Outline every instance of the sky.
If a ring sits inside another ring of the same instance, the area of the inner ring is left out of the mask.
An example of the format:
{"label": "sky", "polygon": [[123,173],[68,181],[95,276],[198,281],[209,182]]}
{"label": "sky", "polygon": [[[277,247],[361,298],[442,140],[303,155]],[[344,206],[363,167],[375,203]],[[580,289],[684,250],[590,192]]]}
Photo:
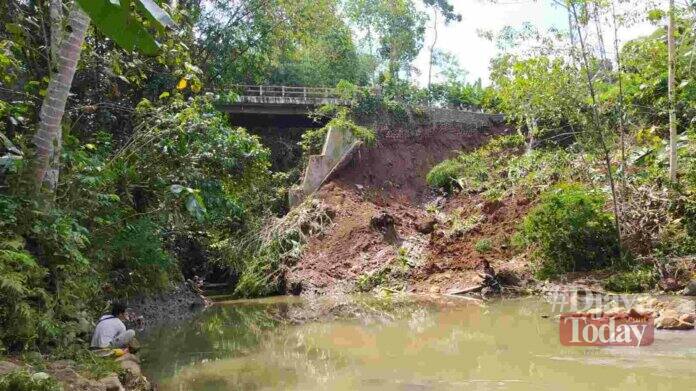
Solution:
{"label": "sky", "polygon": [[[526,22],[530,22],[541,30],[556,27],[564,31],[568,30],[568,19],[564,9],[552,5],[549,0],[499,0],[497,5],[484,0],[451,0],[458,13],[462,15],[462,21],[445,25],[440,21],[438,29],[438,42],[436,47],[454,54],[458,59],[461,66],[468,72],[467,81],[472,82],[481,77],[484,85],[488,84],[488,70],[490,61],[498,53],[495,43],[478,36],[477,30],[489,30],[497,32],[505,26],[520,27]],[[433,39],[432,22],[428,22],[428,27],[423,49],[413,65],[421,72],[415,79],[421,87],[427,85],[429,56],[429,49]],[[621,42],[649,33],[656,28],[646,23],[641,23],[620,32]],[[613,27],[608,25],[605,32],[605,43],[609,51],[613,41]]]}

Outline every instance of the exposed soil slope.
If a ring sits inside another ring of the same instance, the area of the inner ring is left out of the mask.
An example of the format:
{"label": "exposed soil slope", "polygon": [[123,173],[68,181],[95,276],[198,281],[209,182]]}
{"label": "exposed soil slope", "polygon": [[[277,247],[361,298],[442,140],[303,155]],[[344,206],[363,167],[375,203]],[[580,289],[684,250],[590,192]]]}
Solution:
{"label": "exposed soil slope", "polygon": [[[324,235],[312,238],[306,246],[301,259],[287,274],[287,281],[301,284],[305,294],[323,294],[351,292],[360,278],[377,272],[394,263],[397,258],[407,261],[408,270],[400,274],[402,286],[409,291],[444,291],[461,287],[477,279],[475,269],[481,259],[489,259],[497,266],[513,257],[508,241],[519,219],[528,210],[528,202],[523,199],[508,200],[498,205],[485,204],[477,195],[462,195],[446,200],[430,190],[425,180],[428,171],[436,164],[462,150],[472,150],[482,145],[495,135],[505,133],[506,129],[471,130],[453,126],[438,126],[413,131],[378,129],[379,141],[372,148],[362,147],[347,165],[340,170],[315,195],[337,212],[332,226]],[[493,246],[490,252],[481,255],[473,248],[481,238],[489,238]],[[394,236],[378,226],[386,214],[393,223]],[[473,218],[477,220],[463,231],[457,222]],[[505,267],[521,270],[522,262],[513,262]]]}

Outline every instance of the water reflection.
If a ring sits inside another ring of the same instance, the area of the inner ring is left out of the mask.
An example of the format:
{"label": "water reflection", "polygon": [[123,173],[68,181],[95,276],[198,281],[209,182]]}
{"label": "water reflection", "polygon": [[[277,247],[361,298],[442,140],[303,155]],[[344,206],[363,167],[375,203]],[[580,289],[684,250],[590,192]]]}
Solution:
{"label": "water reflection", "polygon": [[481,306],[462,300],[414,300],[410,298],[381,298],[359,297],[310,301],[285,298],[224,304],[214,308],[190,323],[158,330],[146,338],[149,349],[143,355],[145,371],[165,390],[293,389],[302,390],[446,390],[450,389],[503,390],[651,390],[691,389],[696,371],[693,365],[696,354],[696,333],[659,334],[654,346],[635,349],[583,348],[566,348],[559,344],[556,320],[541,318],[550,311],[546,302],[536,298],[508,300]]}

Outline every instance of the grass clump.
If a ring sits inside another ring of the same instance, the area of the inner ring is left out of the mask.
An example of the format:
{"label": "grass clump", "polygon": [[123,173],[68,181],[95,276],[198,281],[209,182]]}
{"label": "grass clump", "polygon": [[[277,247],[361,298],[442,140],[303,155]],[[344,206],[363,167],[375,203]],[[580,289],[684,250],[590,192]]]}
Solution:
{"label": "grass clump", "polygon": [[490,252],[492,249],[492,243],[490,239],[488,238],[484,238],[479,240],[475,243],[475,250],[478,252],[482,254]]}
{"label": "grass clump", "polygon": [[521,231],[524,242],[535,249],[538,265],[536,273],[539,278],[549,278],[565,272],[586,271],[610,266],[616,261],[619,253],[619,246],[611,214],[604,211],[606,199],[602,193],[590,190],[579,184],[562,184],[553,188],[542,195],[540,204],[532,210],[523,222]]}
{"label": "grass clump", "polygon": [[605,289],[615,292],[626,293],[639,293],[647,291],[654,287],[658,280],[657,276],[652,268],[647,267],[643,267],[632,270],[619,272],[611,276],[605,281],[604,286]]}
{"label": "grass clump", "polygon": [[61,391],[62,389],[58,382],[54,379],[42,373],[38,373],[33,375],[24,370],[19,370],[0,376],[0,391]]}

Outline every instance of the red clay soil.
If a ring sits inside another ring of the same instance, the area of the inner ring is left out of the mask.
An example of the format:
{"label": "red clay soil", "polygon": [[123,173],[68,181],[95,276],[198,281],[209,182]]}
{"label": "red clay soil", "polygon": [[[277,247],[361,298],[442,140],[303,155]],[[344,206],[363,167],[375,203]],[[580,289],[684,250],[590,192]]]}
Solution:
{"label": "red clay soil", "polygon": [[414,235],[415,231],[412,222],[426,216],[426,212],[402,203],[388,197],[379,196],[373,199],[366,199],[369,195],[344,182],[334,182],[326,185],[315,195],[336,211],[332,226],[326,234],[314,237],[306,245],[301,259],[286,277],[290,283],[298,282],[302,284],[303,293],[317,293],[324,294],[349,292],[358,276],[377,269],[397,256],[399,246],[388,242],[381,233],[371,227],[370,223],[372,218],[384,211],[395,218],[395,225],[399,237]]}
{"label": "red clay soil", "polygon": [[[435,232],[430,235],[426,260],[423,266],[417,270],[412,279],[414,291],[442,292],[464,288],[476,284],[478,280],[476,269],[485,259],[500,273],[511,272],[518,278],[528,278],[529,274],[526,259],[522,257],[515,257],[515,252],[510,242],[520,222],[530,209],[530,201],[522,197],[511,197],[501,201],[485,201],[478,195],[458,195],[449,199],[442,211],[447,216],[459,216],[460,221],[473,216],[479,218],[479,222],[470,230],[460,235],[452,234],[447,224],[440,224]],[[491,249],[481,253],[476,248],[476,243],[483,239],[489,240]]]}
{"label": "red clay soil", "polygon": [[[445,291],[469,284],[476,279],[475,269],[481,260],[487,259],[496,267],[500,267],[514,256],[508,241],[521,218],[529,208],[528,201],[520,198],[507,200],[498,204],[484,203],[478,195],[461,195],[445,201],[433,232],[422,229],[435,215],[425,210],[424,203],[437,198],[424,181],[427,172],[436,164],[462,150],[471,150],[480,146],[494,135],[504,133],[505,129],[495,129],[486,133],[462,131],[458,129],[438,127],[417,135],[383,137],[373,148],[361,148],[349,163],[316,193],[315,197],[323,201],[337,213],[328,232],[311,239],[305,247],[302,257],[286,276],[288,282],[302,284],[304,294],[323,294],[351,292],[358,277],[379,269],[396,258],[401,244],[392,242],[371,226],[371,219],[383,213],[393,216],[398,238],[424,243],[417,266],[412,269],[407,286],[410,291]],[[485,216],[474,228],[458,237],[450,235],[448,224],[452,214],[458,214],[462,220],[476,213]],[[492,241],[493,249],[485,254],[479,254],[474,247],[477,241],[486,237]],[[511,269],[522,269],[525,262],[519,260],[504,266]]]}
{"label": "red clay soil", "polygon": [[493,128],[487,131],[465,131],[461,127],[444,125],[431,127],[415,131],[376,129],[380,137],[374,146],[370,147],[363,146],[356,151],[351,161],[334,176],[334,181],[354,185],[358,185],[375,190],[403,201],[420,202],[431,193],[424,179],[432,167],[446,159],[456,156],[459,152],[473,150],[487,142],[492,136],[507,133],[507,128]]}

